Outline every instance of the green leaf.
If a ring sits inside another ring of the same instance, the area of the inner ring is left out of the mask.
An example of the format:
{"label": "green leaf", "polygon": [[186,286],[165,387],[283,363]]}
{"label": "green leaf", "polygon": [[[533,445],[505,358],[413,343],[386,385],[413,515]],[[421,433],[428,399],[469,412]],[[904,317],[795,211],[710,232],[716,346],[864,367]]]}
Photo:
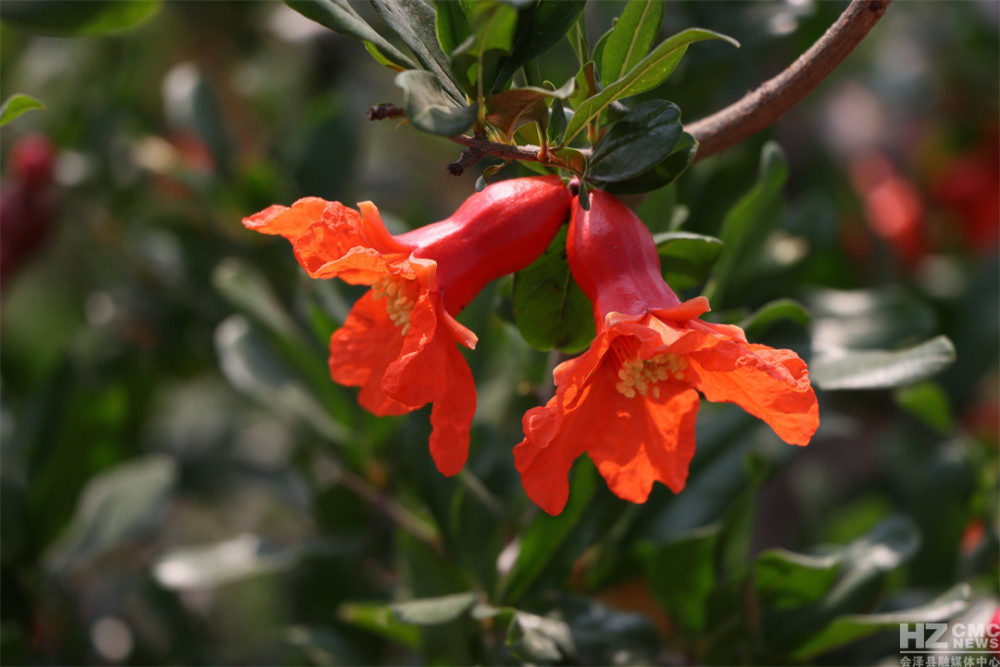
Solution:
{"label": "green leaf", "polygon": [[552,47],[564,37],[581,14],[586,4],[586,0],[540,0],[531,7],[520,11],[509,56],[500,63],[499,72],[489,92],[496,93],[503,89],[517,70]]}
{"label": "green leaf", "polygon": [[565,143],[570,142],[587,124],[596,119],[614,101],[639,94],[655,87],[668,78],[680,61],[688,45],[697,41],[712,39],[720,39],[738,46],[738,42],[727,36],[708,30],[692,28],[670,37],[658,46],[645,58],[622,78],[609,85],[596,95],[584,101],[577,109],[567,129]]}
{"label": "green leaf", "polygon": [[574,78],[575,84],[574,91],[569,98],[570,105],[575,108],[582,104],[584,100],[597,94],[598,90],[598,85],[596,79],[596,69],[593,61],[589,61],[582,65]]}
{"label": "green leaf", "polygon": [[567,115],[561,100],[557,98],[553,100],[549,112],[549,117],[547,125],[547,138],[550,144],[556,144],[560,142],[567,124]]}
{"label": "green leaf", "polygon": [[152,18],[162,8],[161,0],[132,0],[125,2],[118,0],[91,0],[84,2],[73,0],[26,0],[15,2],[7,2],[0,4],[0,20],[22,29],[43,34],[64,37],[85,37],[111,35],[125,32],[141,25]]}
{"label": "green leaf", "polygon": [[398,68],[411,69],[415,67],[413,61],[401,52],[367,23],[353,8],[347,0],[284,0],[288,6],[304,16],[334,31],[363,41],[371,53],[373,49],[388,61],[375,57],[380,63],[394,65]]}
{"label": "green leaf", "polygon": [[300,560],[302,549],[294,546],[281,549],[268,548],[257,535],[245,533],[237,537],[217,543],[172,549],[157,558],[153,566],[153,575],[160,585],[171,590],[200,590],[213,588],[236,581],[264,574],[292,569]]}
{"label": "green leaf", "polygon": [[802,326],[808,325],[811,320],[811,315],[805,306],[799,302],[792,299],[784,298],[769,302],[747,316],[737,325],[744,330],[750,340],[758,337],[775,323],[782,321],[790,321]]}
{"label": "green leaf", "polygon": [[937,331],[938,326],[934,311],[922,299],[897,285],[892,285],[875,289],[851,290],[819,290],[810,296],[809,305],[814,317],[812,343],[814,349],[819,350],[846,348],[853,349],[891,349],[914,343]]}
{"label": "green leaf", "polygon": [[[796,556],[781,552],[768,552],[753,571],[762,587],[759,591],[760,630],[763,643],[773,655],[779,655],[809,642],[839,616],[869,609],[877,599],[889,574],[911,559],[919,548],[920,538],[915,524],[908,518],[897,515],[887,517],[866,534],[844,547],[826,551],[818,556]],[[837,576],[831,587],[830,577]]]}
{"label": "green leaf", "polygon": [[662,273],[666,282],[675,290],[685,289],[702,283],[723,251],[723,244],[718,238],[686,232],[668,232],[659,234],[654,237],[660,257]]}
{"label": "green leaf", "polygon": [[794,553],[783,549],[771,549],[761,553],[754,562],[752,569],[755,592],[762,606],[777,609],[797,608],[817,602],[831,589],[838,575],[842,559],[839,555],[818,556]]}
{"label": "green leaf", "polygon": [[620,120],[613,124],[604,138],[598,143],[590,160],[589,179],[598,183],[627,181],[653,168],[667,158],[676,147],[683,134],[680,109],[673,103],[661,100],[651,100],[635,106]]}
{"label": "green leaf", "polygon": [[910,348],[895,351],[863,350],[830,350],[814,358],[810,364],[810,374],[816,385],[826,390],[853,389],[873,389],[895,387],[914,383],[929,378],[952,364],[955,359],[955,349],[950,339],[942,335]]}
{"label": "green leaf", "polygon": [[412,51],[421,66],[435,77],[443,93],[452,98],[454,102],[465,102],[465,96],[456,85],[452,76],[450,62],[438,43],[435,10],[423,0],[371,0],[378,13]]}
{"label": "green leaf", "polygon": [[[630,0],[615,25],[608,35],[600,54],[601,72],[602,81],[607,85],[620,79],[640,62],[648,53],[658,33],[664,9],[664,3],[660,0]],[[595,49],[595,59],[599,56]]]}
{"label": "green leaf", "polygon": [[962,582],[957,584],[929,603],[913,608],[885,613],[849,615],[841,616],[798,648],[792,655],[793,660],[806,660],[832,649],[858,640],[880,631],[893,631],[898,632],[902,624],[940,622],[950,620],[961,614],[970,606],[971,589],[967,583]]}
{"label": "green leaf", "polygon": [[681,535],[664,544],[641,547],[639,554],[645,565],[646,577],[654,597],[686,635],[697,634],[705,629],[709,594],[716,585],[715,554],[719,537],[719,527],[714,525]]}
{"label": "green leaf", "polygon": [[574,655],[576,650],[569,626],[562,620],[540,616],[521,611],[516,611],[513,620],[508,628],[506,639],[507,648],[516,659],[528,664],[552,664],[561,662],[566,658]]}
{"label": "green leaf", "polygon": [[216,268],[212,275],[212,284],[228,302],[279,335],[290,339],[299,344],[304,344],[302,331],[283,307],[277,295],[262,273],[250,262],[233,257],[226,257]]}
{"label": "green leaf", "polygon": [[894,515],[886,518],[864,536],[853,542],[841,551],[843,561],[841,576],[829,594],[823,599],[821,613],[829,617],[861,609],[871,602],[878,586],[887,574],[911,559],[916,554],[921,542],[920,534],[912,520],[900,515]]}
{"label": "green leaf", "polygon": [[320,435],[335,442],[346,442],[349,438],[349,434],[344,426],[333,420],[327,410],[277,356],[260,333],[243,316],[233,315],[222,322],[216,329],[215,340],[221,370],[233,387],[255,399],[278,414],[295,416],[308,424]]}
{"label": "green leaf", "polygon": [[482,0],[472,5],[470,19],[472,36],[456,49],[452,57],[451,69],[470,96],[478,98],[481,92],[490,90],[501,62],[509,53],[519,13],[511,5],[495,0]]}
{"label": "green leaf", "polygon": [[410,624],[423,625],[434,625],[448,622],[454,620],[467,613],[478,599],[479,594],[475,592],[466,592],[431,598],[426,598],[392,604],[390,608],[399,621]]}
{"label": "green leaf", "polygon": [[438,41],[445,54],[450,54],[471,35],[468,19],[463,8],[462,3],[455,0],[434,0],[436,15],[435,23]]}
{"label": "green leaf", "polygon": [[660,163],[636,177],[623,181],[608,183],[605,189],[616,194],[639,194],[659,189],[673,182],[691,165],[697,152],[698,144],[694,137],[685,131],[671,153]]}
{"label": "green leaf", "polygon": [[533,264],[514,275],[513,302],[515,321],[526,342],[537,349],[546,350],[555,348],[571,353],[585,349],[595,334],[591,303],[573,280],[566,259],[567,228],[563,227],[543,254]]}
{"label": "green leaf", "polygon": [[732,279],[737,268],[751,259],[763,244],[770,232],[779,221],[777,216],[769,214],[773,205],[780,201],[780,191],[788,177],[788,167],[780,147],[774,142],[767,142],[762,149],[758,180],[748,193],[741,198],[728,212],[722,224],[720,237],[727,250],[714,268],[704,293],[717,307],[722,305],[723,293],[728,281]]}
{"label": "green leaf", "polygon": [[931,381],[926,381],[914,385],[897,389],[894,393],[894,399],[901,408],[913,417],[942,434],[949,434],[955,429],[955,422],[953,412],[947,395],[943,389],[938,383]]}
{"label": "green leaf", "polygon": [[154,454],[122,463],[91,478],[82,492],[69,531],[53,555],[54,567],[79,567],[82,563],[124,544],[143,543],[163,525],[169,502],[176,488],[179,472],[175,459],[163,454]]}
{"label": "green leaf", "polygon": [[35,98],[25,94],[17,93],[8,97],[0,106],[0,127],[7,125],[7,124],[28,111],[36,109],[46,109],[45,105],[40,101]]}
{"label": "green leaf", "polygon": [[455,136],[465,131],[475,123],[478,105],[474,104],[466,107],[461,107],[452,100],[441,87],[438,79],[432,73],[420,70],[408,70],[396,75],[395,84],[404,89],[404,105],[410,122],[423,131],[444,136]]}
{"label": "green leaf", "polygon": [[420,629],[414,625],[401,622],[393,612],[389,605],[379,602],[352,602],[340,605],[337,610],[338,618],[344,622],[362,628],[391,640],[412,648],[418,648],[421,642]]}
{"label": "green leaf", "polygon": [[517,560],[501,582],[498,597],[502,602],[514,604],[531,593],[548,585],[562,586],[565,579],[570,575],[572,564],[605,528],[614,506],[608,502],[610,493],[602,488],[604,484],[592,463],[585,459],[576,463],[570,474],[570,495],[567,505],[559,515],[553,517],[540,511],[522,533]]}

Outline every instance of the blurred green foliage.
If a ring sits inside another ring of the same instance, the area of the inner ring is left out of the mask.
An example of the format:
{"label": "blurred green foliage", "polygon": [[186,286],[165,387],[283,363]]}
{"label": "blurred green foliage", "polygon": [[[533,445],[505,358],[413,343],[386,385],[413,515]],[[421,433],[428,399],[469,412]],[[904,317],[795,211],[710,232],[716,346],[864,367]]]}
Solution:
{"label": "blurred green foliage", "polygon": [[[709,291],[718,321],[739,322],[755,341],[796,350],[813,363],[823,425],[809,448],[792,448],[733,405],[702,405],[688,487],[678,496],[659,486],[641,507],[614,498],[587,459],[574,467],[569,506],[554,518],[526,500],[511,455],[525,411],[547,398],[557,355],[528,346],[580,348],[571,325],[526,342],[517,328],[526,282],[500,281],[475,300],[460,318],[481,337],[471,362],[479,398],[469,463],[456,478],[441,477],[427,454],[427,409],[402,418],[374,419],[326,375],[326,343],[360,292],[348,285],[307,280],[284,243],[244,231],[241,217],[308,194],[346,202],[373,199],[397,232],[445,217],[473,191],[477,173],[452,178],[445,169],[459,149],[441,137],[363,120],[367,106],[404,97],[381,64],[421,65],[458,107],[460,87],[518,76],[530,85],[588,79],[574,53],[593,43],[605,92],[634,64],[625,36],[648,49],[694,24],[737,38],[743,50],[709,41],[687,57],[661,87],[663,68],[640,77],[654,89],[628,102],[634,106],[667,93],[689,120],[715,110],[790,62],[826,28],[840,9],[831,3],[578,3],[553,14],[556,3],[485,3],[470,15],[449,4],[323,1],[288,4],[365,45],[329,31],[283,5],[268,3],[7,2],[0,12],[0,99],[37,98],[47,109],[14,119],[3,129],[4,187],[16,182],[11,149],[29,133],[44,133],[57,145],[48,236],[3,283],[0,347],[2,658],[5,664],[867,664],[898,655],[898,623],[963,618],[998,601],[997,225],[945,188],[949,172],[962,166],[965,184],[997,174],[996,4],[897,3],[843,68],[774,130],[691,168],[678,181],[631,202],[657,236],[665,275],[686,297]],[[917,195],[919,247],[885,231],[876,188],[864,180],[863,157],[882,154]],[[643,158],[669,182],[691,162],[671,114],[663,122],[662,161]],[[561,112],[584,98],[537,93],[553,143],[584,127]],[[530,269],[569,292],[559,263]],[[634,116],[625,114],[607,136],[628,138]],[[638,19],[663,13],[658,32]],[[427,129],[450,132],[433,113]],[[610,106],[609,93],[587,106]],[[430,108],[438,90],[417,100]]]}

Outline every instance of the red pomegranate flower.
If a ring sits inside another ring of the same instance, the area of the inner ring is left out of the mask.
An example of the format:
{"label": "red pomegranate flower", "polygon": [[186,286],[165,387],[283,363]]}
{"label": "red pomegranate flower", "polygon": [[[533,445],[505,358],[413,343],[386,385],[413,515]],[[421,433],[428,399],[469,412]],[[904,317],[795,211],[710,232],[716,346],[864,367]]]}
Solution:
{"label": "red pomegranate flower", "polygon": [[514,450],[516,465],[528,496],[550,515],[561,512],[569,496],[568,473],[574,460],[586,451],[616,496],[634,502],[645,502],[655,480],[678,492],[683,489],[695,447],[695,423],[700,391],[708,400],[735,403],[770,425],[789,444],[806,445],[819,425],[818,408],[805,363],[793,352],[748,343],[739,327],[705,322],[697,318],[710,308],[704,296],[682,303],[662,279],[658,254],[647,227],[625,206],[607,192],[594,191],[589,212],[573,202],[567,254],[573,276],[592,302],[598,334],[587,352],[555,368],[556,394],[545,406],[532,409],[523,418],[525,438]]}
{"label": "red pomegranate flower", "polygon": [[359,203],[360,213],[337,202],[305,197],[289,207],[275,205],[243,220],[248,228],[268,234],[279,234],[291,241],[298,261],[312,278],[340,278],[349,283],[373,286],[356,304],[343,325],[331,338],[329,366],[333,380],[343,385],[360,387],[359,402],[378,416],[405,414],[432,402],[430,452],[440,472],[450,476],[462,469],[468,453],[469,430],[477,402],[472,374],[455,342],[474,349],[477,337],[454,318],[489,281],[529,265],[547,246],[568,214],[570,196],[558,176],[515,179],[499,182],[468,198],[450,218],[395,237],[389,234],[374,203]]}

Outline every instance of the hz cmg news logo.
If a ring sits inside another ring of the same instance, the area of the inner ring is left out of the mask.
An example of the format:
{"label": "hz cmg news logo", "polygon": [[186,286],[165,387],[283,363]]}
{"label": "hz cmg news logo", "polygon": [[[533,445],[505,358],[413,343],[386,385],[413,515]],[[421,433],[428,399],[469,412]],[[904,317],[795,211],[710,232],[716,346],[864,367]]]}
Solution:
{"label": "hz cmg news logo", "polygon": [[902,652],[956,651],[989,653],[1000,649],[1000,623],[955,623],[950,625],[946,623],[901,623],[899,647]]}

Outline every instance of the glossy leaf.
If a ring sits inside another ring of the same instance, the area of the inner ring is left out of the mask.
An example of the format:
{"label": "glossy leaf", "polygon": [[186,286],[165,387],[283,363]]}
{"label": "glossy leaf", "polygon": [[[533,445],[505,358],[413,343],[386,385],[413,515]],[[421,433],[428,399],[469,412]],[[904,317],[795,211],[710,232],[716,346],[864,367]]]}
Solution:
{"label": "glossy leaf", "polygon": [[27,112],[36,109],[46,109],[45,105],[40,101],[35,98],[25,94],[17,93],[8,97],[0,106],[0,128]]}
{"label": "glossy leaf", "polygon": [[820,556],[794,553],[783,549],[770,549],[760,554],[755,561],[752,568],[755,592],[762,606],[777,609],[796,608],[817,602],[831,589],[839,573],[842,558],[838,555]]}
{"label": "glossy leaf", "polygon": [[404,105],[409,119],[415,126],[424,131],[445,136],[455,136],[465,131],[476,121],[477,104],[464,107],[459,106],[439,85],[439,80],[432,73],[420,70],[408,70],[396,75],[395,84],[404,89]]}
{"label": "glossy leaf", "polygon": [[604,42],[603,46],[599,45],[600,55],[595,48],[595,59],[599,56],[601,79],[607,85],[620,79],[634,67],[647,55],[655,40],[662,20],[665,3],[660,0],[630,0]]}
{"label": "glossy leaf", "polygon": [[841,349],[882,349],[899,347],[928,336],[936,331],[937,325],[935,314],[928,304],[910,292],[897,286],[888,286],[875,289],[855,290],[821,290],[812,294],[808,302],[814,315],[812,346],[819,352]]}
{"label": "glossy leaf", "polygon": [[247,394],[280,414],[293,415],[310,425],[318,433],[329,440],[341,442],[348,440],[348,433],[344,427],[332,419],[326,409],[275,354],[265,340],[243,316],[234,315],[223,321],[216,330],[215,341],[221,369],[227,379],[237,390]]}
{"label": "glossy leaf", "polygon": [[668,157],[674,150],[683,134],[680,109],[673,103],[661,100],[651,100],[635,106],[620,120],[613,124],[606,135],[597,145],[591,158],[588,177],[599,184],[603,183],[629,180],[651,169]]}
{"label": "glossy leaf", "polygon": [[592,543],[605,521],[607,492],[597,487],[604,484],[593,465],[588,461],[578,461],[570,473],[570,495],[567,505],[559,515],[553,516],[538,512],[526,529],[522,531],[517,559],[501,583],[498,598],[509,603],[515,603],[547,584],[560,585],[570,572],[573,561]]}
{"label": "glossy leaf", "polygon": [[614,101],[633,96],[654,88],[667,79],[680,61],[687,47],[694,42],[711,39],[720,39],[738,46],[738,42],[729,37],[712,31],[700,29],[688,29],[666,40],[658,46],[645,58],[622,78],[609,85],[594,96],[584,101],[578,108],[567,129],[565,141],[569,142],[590,122],[598,118],[603,111]]}
{"label": "glossy leaf", "polygon": [[173,590],[202,590],[216,587],[246,578],[293,568],[299,561],[301,549],[289,548],[276,550],[267,548],[256,535],[245,533],[235,538],[212,544],[172,549],[159,557],[153,565],[153,576],[162,587]]}
{"label": "glossy leaf", "polygon": [[570,105],[575,109],[586,99],[597,94],[599,89],[596,78],[596,69],[594,61],[587,61],[580,69],[574,77],[575,84],[574,91],[569,98]]}
{"label": "glossy leaf", "polygon": [[471,5],[470,13],[471,37],[458,47],[453,54],[451,68],[460,83],[471,97],[477,98],[482,91],[489,91],[491,83],[495,79],[499,64],[509,53],[518,17],[518,13],[513,6],[496,0],[485,0]]}
{"label": "glossy leaf", "polygon": [[434,76],[441,90],[455,102],[463,102],[465,97],[454,82],[448,57],[444,53],[438,43],[435,10],[423,0],[371,0],[378,13],[412,51],[422,68]]}
{"label": "glossy leaf", "polygon": [[804,305],[792,299],[783,298],[772,301],[762,306],[742,320],[738,325],[745,330],[749,339],[753,339],[759,336],[770,327],[781,321],[789,321],[802,326],[808,325],[811,320],[811,315]]}
{"label": "glossy leaf", "polygon": [[555,144],[560,143],[568,121],[567,114],[561,101],[557,98],[553,100],[549,112],[549,118],[547,124],[547,138],[550,144]]}
{"label": "glossy leaf", "polygon": [[914,347],[893,351],[865,350],[832,350],[814,358],[810,366],[810,374],[816,385],[826,390],[845,389],[874,389],[896,387],[914,383],[929,378],[951,365],[955,359],[955,347],[946,336],[938,336]]}
{"label": "glossy leaf", "polygon": [[847,615],[839,617],[797,649],[792,655],[793,659],[806,660],[837,647],[853,642],[880,631],[893,631],[898,633],[902,624],[942,622],[955,618],[969,607],[971,596],[971,589],[967,583],[961,582],[930,602],[913,608],[884,613]]}
{"label": "glossy leaf", "polygon": [[337,615],[341,621],[356,626],[412,648],[419,646],[421,639],[420,630],[417,626],[399,621],[389,605],[378,602],[351,602],[340,605],[337,610]]}
{"label": "glossy leaf", "polygon": [[369,50],[374,49],[385,58],[387,62],[379,61],[383,64],[392,64],[397,68],[410,69],[415,67],[413,61],[401,52],[366,22],[353,8],[348,0],[286,0],[287,5],[304,16],[336,32],[364,41]]}
{"label": "glossy leaf", "polygon": [[515,321],[526,341],[535,348],[545,350],[556,348],[571,353],[585,349],[595,334],[591,305],[589,301],[572,279],[566,259],[566,241],[567,229],[563,227],[540,258],[527,268],[514,274],[513,303]]}
{"label": "glossy leaf", "polygon": [[706,628],[708,595],[716,585],[715,557],[719,536],[719,526],[711,526],[679,536],[664,544],[648,547],[640,551],[651,590],[657,601],[680,627],[685,634],[698,634]]}
{"label": "glossy leaf", "polygon": [[723,243],[714,237],[686,232],[665,232],[654,237],[660,257],[661,268],[666,281],[675,291],[703,283],[709,272],[723,251]]}
{"label": "glossy leaf", "polygon": [[927,381],[898,389],[894,393],[894,398],[897,404],[910,415],[944,435],[952,432],[955,427],[955,420],[948,396],[938,383],[931,381]]}
{"label": "glossy leaf", "polygon": [[772,206],[779,201],[781,189],[788,177],[788,165],[780,148],[775,142],[768,142],[762,149],[758,179],[754,186],[728,212],[722,224],[720,237],[727,250],[714,268],[704,293],[715,304],[722,305],[726,284],[735,274],[737,267],[750,261],[778,222],[777,216],[770,214]]}
{"label": "glossy leaf", "polygon": [[127,3],[116,0],[92,0],[85,2],[74,0],[26,0],[15,2],[7,2],[0,4],[0,20],[19,28],[43,34],[64,37],[88,37],[118,34],[140,26],[158,13],[162,5],[161,0],[131,0]]}
{"label": "glossy leaf", "polygon": [[585,0],[540,0],[532,6],[520,11],[509,56],[501,62],[497,77],[489,91],[495,93],[501,91],[517,70],[530,61],[547,51],[565,37],[570,28],[577,20],[586,4]]}
{"label": "glossy leaf", "polygon": [[840,551],[843,559],[841,575],[832,590],[822,601],[821,613],[830,617],[859,610],[870,602],[877,587],[888,573],[912,559],[921,543],[921,537],[912,519],[899,515],[894,515],[885,519],[866,534]]}
{"label": "glossy leaf", "polygon": [[506,640],[507,647],[514,657],[526,664],[552,664],[564,661],[568,657],[573,656],[576,651],[569,626],[562,620],[537,615],[517,610],[508,629]]}
{"label": "glossy leaf", "polygon": [[434,0],[436,15],[435,23],[438,41],[445,54],[449,55],[464,41],[470,36],[469,22],[464,10],[462,3],[455,0]]}
{"label": "glossy leaf", "polygon": [[616,194],[639,194],[659,189],[673,182],[692,164],[698,148],[698,143],[690,133],[684,132],[671,153],[661,162],[638,176],[627,180],[609,183],[604,187],[609,191]]}
{"label": "glossy leaf", "polygon": [[223,260],[212,274],[212,285],[233,305],[279,335],[295,340],[299,344],[303,343],[301,331],[282,306],[277,295],[262,273],[253,265],[248,262],[232,257]]}
{"label": "glossy leaf", "polygon": [[391,610],[399,621],[406,623],[418,625],[432,625],[444,623],[454,620],[467,613],[472,607],[479,595],[475,592],[466,592],[432,598],[425,598],[391,604]]}
{"label": "glossy leaf", "polygon": [[154,454],[123,463],[91,478],[82,493],[68,533],[54,556],[55,563],[61,567],[81,563],[121,546],[141,542],[149,537],[163,522],[178,481],[179,470],[173,458],[162,454]]}

